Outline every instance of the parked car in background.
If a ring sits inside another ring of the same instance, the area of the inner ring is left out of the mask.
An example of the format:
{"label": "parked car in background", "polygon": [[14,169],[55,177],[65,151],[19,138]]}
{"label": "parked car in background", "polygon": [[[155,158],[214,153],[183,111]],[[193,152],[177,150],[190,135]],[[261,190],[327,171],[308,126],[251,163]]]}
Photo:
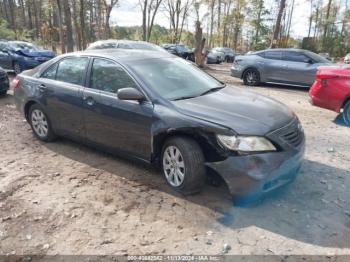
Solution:
{"label": "parked car in background", "polygon": [[306,50],[298,49],[268,49],[262,51],[254,52],[248,55],[240,56],[236,57],[232,67],[231,68],[231,75],[243,79],[245,85],[255,86],[261,83],[266,82],[310,87],[314,81],[317,69],[320,65],[328,65],[332,64],[330,61],[317,54]]}
{"label": "parked car in background", "polygon": [[222,63],[225,59],[224,53],[214,50],[208,50],[206,58],[206,63],[209,64],[218,64]]}
{"label": "parked car in background", "polygon": [[225,47],[217,47],[212,49],[214,51],[216,51],[224,53],[224,61],[229,62],[233,62],[235,58],[235,53],[231,48]]}
{"label": "parked car in background", "polygon": [[172,188],[186,194],[200,191],[206,180],[206,173],[208,169],[222,176],[232,194],[259,197],[293,181],[299,170],[303,158],[304,148],[304,133],[296,115],[286,106],[268,97],[232,87],[228,87],[189,62],[169,54],[150,51],[109,49],[72,53],[60,56],[41,67],[21,74],[15,79],[14,94],[17,107],[23,114],[31,126],[35,136],[42,141],[52,141],[56,135],[69,137],[108,151],[159,165],[166,180]]}
{"label": "parked car in background", "polygon": [[325,58],[330,61],[332,61],[332,59],[329,53],[319,53],[319,55]]}
{"label": "parked car in background", "polygon": [[32,43],[20,41],[0,41],[0,66],[7,70],[13,70],[17,74],[18,74],[25,70],[33,68],[55,57],[55,53],[49,50],[45,50]]}
{"label": "parked car in background", "polygon": [[350,53],[348,54],[344,57],[344,63],[349,64],[350,64]]}
{"label": "parked car in background", "polygon": [[87,48],[87,50],[104,49],[113,49],[117,48],[122,49],[130,49],[147,50],[164,52],[164,49],[157,45],[147,42],[143,41],[123,40],[110,39],[108,40],[101,40],[90,44]]}
{"label": "parked car in background", "polygon": [[0,96],[4,96],[7,92],[9,88],[9,79],[7,74],[5,70],[0,67]]}
{"label": "parked car in background", "polygon": [[194,52],[184,45],[180,44],[164,44],[160,46],[165,49],[167,51],[172,54],[194,62],[195,60]]}
{"label": "parked car in background", "polygon": [[343,111],[343,118],[346,124],[350,126],[350,66],[334,66],[330,67],[319,67],[318,72],[317,70],[316,80],[309,92],[312,104],[316,106],[334,111],[339,113],[339,112]]}

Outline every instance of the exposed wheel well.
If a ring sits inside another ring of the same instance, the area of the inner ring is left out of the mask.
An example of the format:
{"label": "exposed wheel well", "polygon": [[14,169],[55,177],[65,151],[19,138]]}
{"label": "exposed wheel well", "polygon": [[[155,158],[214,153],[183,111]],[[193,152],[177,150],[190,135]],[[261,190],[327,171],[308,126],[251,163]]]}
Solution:
{"label": "exposed wheel well", "polygon": [[201,149],[204,155],[205,161],[208,162],[220,161],[224,158],[223,156],[219,154],[213,146],[211,146],[206,137],[192,133],[190,133],[183,131],[174,131],[174,132],[163,134],[156,137],[153,142],[153,152],[152,161],[156,163],[160,161],[162,149],[165,142],[167,140],[173,137],[186,137],[192,139],[197,142]]}
{"label": "exposed wheel well", "polygon": [[350,97],[346,98],[348,99],[345,99],[344,103],[342,104],[341,108],[344,108],[348,101],[349,102],[350,101]]}
{"label": "exposed wheel well", "polygon": [[26,103],[24,109],[25,118],[28,120],[29,118],[29,111],[31,106],[37,103],[34,101],[30,101]]}

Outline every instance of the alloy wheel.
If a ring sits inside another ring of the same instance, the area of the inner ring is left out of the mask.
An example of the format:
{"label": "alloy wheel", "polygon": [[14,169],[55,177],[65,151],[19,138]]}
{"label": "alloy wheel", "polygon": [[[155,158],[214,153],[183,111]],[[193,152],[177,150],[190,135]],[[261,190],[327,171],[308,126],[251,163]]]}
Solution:
{"label": "alloy wheel", "polygon": [[185,165],[183,157],[179,149],[175,146],[168,146],[165,150],[163,156],[163,169],[165,176],[167,180],[171,186],[178,187],[184,182],[185,174]]}
{"label": "alloy wheel", "polygon": [[246,79],[249,84],[253,84],[256,83],[257,79],[257,73],[254,71],[248,71],[246,74]]}
{"label": "alloy wheel", "polygon": [[38,109],[36,109],[32,111],[31,117],[31,121],[33,128],[35,132],[39,137],[44,138],[48,136],[49,127],[48,124],[47,120],[44,113],[40,110]]}

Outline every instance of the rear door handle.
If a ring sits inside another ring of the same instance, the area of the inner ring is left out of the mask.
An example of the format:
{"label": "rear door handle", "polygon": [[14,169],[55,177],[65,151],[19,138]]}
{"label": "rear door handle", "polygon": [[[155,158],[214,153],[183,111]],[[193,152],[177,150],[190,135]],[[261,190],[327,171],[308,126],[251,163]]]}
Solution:
{"label": "rear door handle", "polygon": [[95,104],[95,101],[92,97],[88,96],[84,96],[83,98],[87,105],[92,106]]}
{"label": "rear door handle", "polygon": [[42,85],[39,85],[39,90],[40,92],[44,92],[46,90],[46,86],[44,84],[40,84]]}

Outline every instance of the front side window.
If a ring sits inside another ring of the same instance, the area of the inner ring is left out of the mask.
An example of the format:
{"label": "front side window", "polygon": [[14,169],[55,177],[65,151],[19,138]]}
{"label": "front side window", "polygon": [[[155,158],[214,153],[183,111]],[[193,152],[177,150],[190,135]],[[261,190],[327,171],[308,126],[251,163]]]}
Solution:
{"label": "front side window", "polygon": [[49,67],[41,76],[41,78],[51,79],[54,80],[56,79],[56,75],[58,64],[59,63],[55,63],[55,64]]}
{"label": "front side window", "polygon": [[56,76],[56,80],[59,81],[65,82],[78,85],[82,85],[83,83],[82,82],[84,78],[85,71],[88,64],[89,59],[86,57],[73,57],[69,58],[65,58],[59,62],[57,71]]}
{"label": "front side window", "polygon": [[279,60],[281,60],[282,56],[282,52],[278,51],[267,51],[266,50],[265,55],[264,57],[268,59]]}
{"label": "front side window", "polygon": [[306,62],[311,59],[309,58],[305,55],[303,53],[290,51],[285,51],[287,52],[284,52],[283,60],[295,62],[301,62],[306,63]]}
{"label": "front side window", "polygon": [[92,66],[90,82],[90,88],[101,90],[113,93],[117,93],[119,89],[128,87],[132,87],[136,88],[137,86],[131,77],[125,72],[123,68],[114,62],[104,59],[95,59]]}

